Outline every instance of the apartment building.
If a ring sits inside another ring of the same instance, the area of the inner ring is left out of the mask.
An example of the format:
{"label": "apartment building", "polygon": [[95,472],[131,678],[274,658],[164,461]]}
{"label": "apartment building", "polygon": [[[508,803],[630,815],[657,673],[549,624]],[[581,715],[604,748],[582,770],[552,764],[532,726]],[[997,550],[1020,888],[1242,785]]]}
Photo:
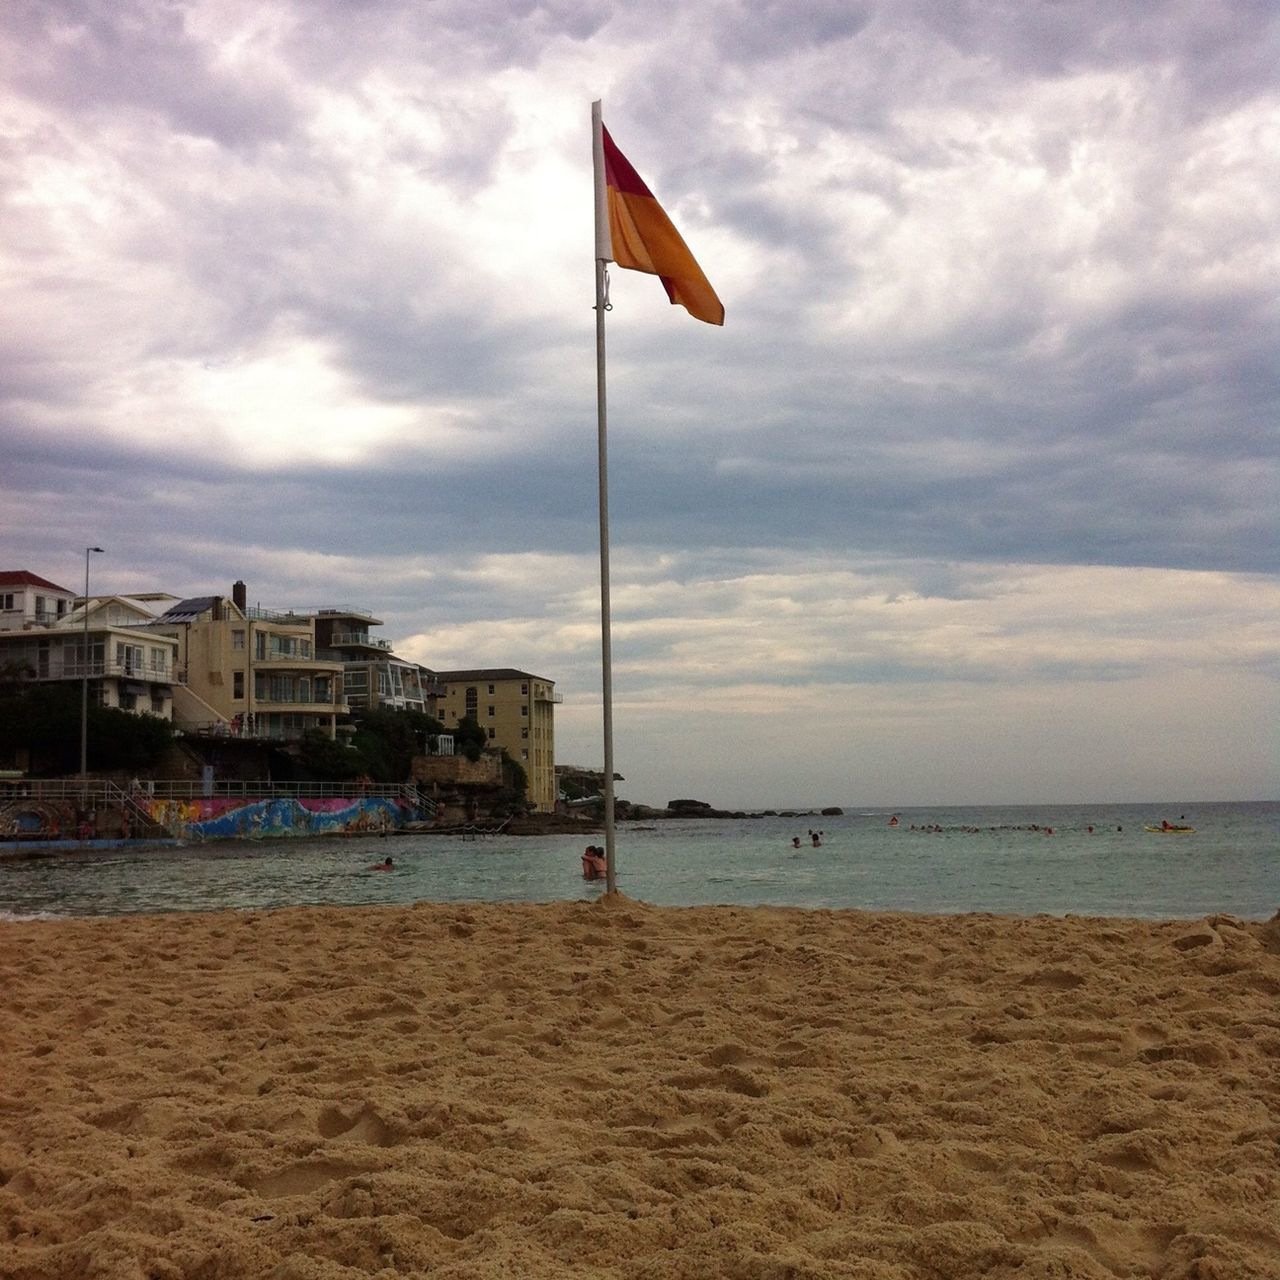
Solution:
{"label": "apartment building", "polygon": [[418,665],[396,656],[389,640],[370,634],[370,628],[383,625],[382,620],[362,610],[320,608],[314,616],[317,657],[342,662],[344,687],[348,706],[353,711],[378,708],[416,711],[435,715],[437,687],[433,673]]}
{"label": "apartment building", "polygon": [[155,630],[176,638],[182,680],[175,703],[175,718],[183,728],[293,741],[316,727],[334,738],[339,717],[346,717],[342,662],[317,656],[314,615],[247,606],[245,583],[235,583],[230,597],[204,596],[175,601],[152,625]]}
{"label": "apartment building", "polygon": [[177,642],[150,629],[156,616],[145,600],[117,595],[84,598],[26,571],[0,572],[0,665],[37,682],[69,682],[81,687],[87,677],[91,703],[172,720]]}
{"label": "apartment building", "polygon": [[555,694],[553,681],[527,672],[510,668],[437,671],[434,678],[443,687],[437,716],[448,729],[467,716],[474,718],[485,730],[490,744],[496,748],[505,748],[511,758],[521,763],[528,777],[528,800],[539,812],[554,812],[556,799],[554,763],[554,705],[563,701],[562,695]]}

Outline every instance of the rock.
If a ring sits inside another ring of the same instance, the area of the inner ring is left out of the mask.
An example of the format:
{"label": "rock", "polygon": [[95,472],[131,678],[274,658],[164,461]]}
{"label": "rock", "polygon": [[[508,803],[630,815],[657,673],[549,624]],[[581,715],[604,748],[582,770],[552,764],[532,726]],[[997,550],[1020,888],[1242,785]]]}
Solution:
{"label": "rock", "polygon": [[844,811],[840,806],[832,806],[821,809],[821,816],[839,816],[843,815]]}

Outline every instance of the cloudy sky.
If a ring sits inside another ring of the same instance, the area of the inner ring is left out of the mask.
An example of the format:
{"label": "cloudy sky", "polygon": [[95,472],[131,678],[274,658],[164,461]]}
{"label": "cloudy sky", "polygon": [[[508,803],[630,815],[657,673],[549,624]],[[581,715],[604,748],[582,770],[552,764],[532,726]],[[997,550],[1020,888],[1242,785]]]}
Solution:
{"label": "cloudy sky", "polygon": [[1277,794],[1277,423],[1280,419],[1280,28],[1272,0],[740,0],[548,0],[10,0],[0,7],[4,321],[0,328],[0,568],[28,568],[76,590],[92,542],[96,589],[225,592],[240,577],[261,605],[353,604],[376,612],[401,654],[433,667],[511,664],[557,680],[559,760],[601,762],[589,102],[600,96],[613,137],[674,217],[727,307],[723,330],[691,321],[648,276],[614,270],[608,332],[619,794],[655,804],[681,794],[729,805],[1264,799]]}

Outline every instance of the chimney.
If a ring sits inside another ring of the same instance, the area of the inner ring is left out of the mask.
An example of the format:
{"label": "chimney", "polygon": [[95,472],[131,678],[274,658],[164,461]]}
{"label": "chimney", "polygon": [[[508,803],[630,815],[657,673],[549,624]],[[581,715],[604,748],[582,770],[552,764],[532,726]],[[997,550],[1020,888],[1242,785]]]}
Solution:
{"label": "chimney", "polygon": [[246,584],[241,580],[237,580],[233,585],[232,596],[233,602],[242,613],[246,611],[247,607],[247,591]]}

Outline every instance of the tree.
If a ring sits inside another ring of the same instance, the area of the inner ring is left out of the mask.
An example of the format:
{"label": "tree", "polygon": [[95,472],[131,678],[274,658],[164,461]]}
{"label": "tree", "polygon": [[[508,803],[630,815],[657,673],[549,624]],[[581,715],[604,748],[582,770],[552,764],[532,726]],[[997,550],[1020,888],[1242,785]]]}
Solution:
{"label": "tree", "polygon": [[502,767],[504,787],[510,792],[511,804],[522,807],[527,795],[528,781],[527,773],[522,764],[510,756],[506,749],[502,749]]}
{"label": "tree", "polygon": [[361,754],[339,741],[332,739],[321,729],[313,728],[304,733],[299,745],[299,763],[309,779],[319,781],[346,781],[354,778],[366,771]]}
{"label": "tree", "polygon": [[[72,774],[79,769],[81,691],[64,684],[26,682],[7,673],[0,681],[0,753],[7,755],[24,750],[29,754],[31,772],[38,774]],[[116,708],[90,706],[88,713],[88,767],[96,771],[138,772],[153,768],[173,739],[173,723],[148,714],[137,715]]]}
{"label": "tree", "polygon": [[424,752],[443,730],[443,726],[432,717],[417,711],[379,708],[361,712],[355,718],[356,730],[352,743],[363,760],[365,772],[373,779],[383,782],[401,782],[410,778],[413,757]]}
{"label": "tree", "polygon": [[484,729],[472,715],[461,718],[453,731],[455,747],[464,757],[473,762],[478,761],[487,742],[487,735]]}

